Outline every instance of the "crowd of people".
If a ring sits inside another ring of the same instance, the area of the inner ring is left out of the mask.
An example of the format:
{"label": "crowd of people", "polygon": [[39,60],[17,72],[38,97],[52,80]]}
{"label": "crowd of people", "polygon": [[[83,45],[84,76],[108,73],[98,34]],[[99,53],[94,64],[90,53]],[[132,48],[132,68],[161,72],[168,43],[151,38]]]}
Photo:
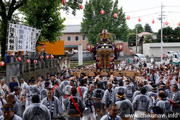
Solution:
{"label": "crowd of people", "polygon": [[140,72],[140,76],[131,76],[129,77],[121,73],[116,74],[110,73],[103,74],[94,72],[94,76],[87,76],[85,72],[81,72],[79,77],[71,73],[77,71],[88,71],[89,73],[95,70],[94,66],[88,66],[80,69],[76,68],[64,70],[60,73],[47,73],[47,77],[39,76],[36,78],[33,77],[28,80],[22,78],[18,81],[14,76],[8,85],[5,84],[5,80],[2,79],[0,83],[0,109],[0,120],[66,120],[64,119],[73,120],[96,120],[97,118],[101,120],[128,120],[132,119],[137,120],[163,120],[180,119],[180,71],[178,66],[167,64],[158,66],[154,63],[150,68],[144,67],[137,67],[130,64],[126,66],[124,62],[123,65],[118,65],[116,69],[124,71],[125,70]]}
{"label": "crowd of people", "polygon": [[25,51],[23,52],[21,51],[17,52],[13,52],[7,51],[5,55],[5,58],[0,58],[4,60],[5,60],[6,63],[12,63],[17,62],[17,57],[21,57],[23,63],[26,59],[30,59],[31,61],[36,60],[40,60],[40,58],[41,54],[44,58],[43,59],[45,62],[45,56],[48,55],[45,49],[43,52],[40,53],[37,49],[35,52],[29,52]]}

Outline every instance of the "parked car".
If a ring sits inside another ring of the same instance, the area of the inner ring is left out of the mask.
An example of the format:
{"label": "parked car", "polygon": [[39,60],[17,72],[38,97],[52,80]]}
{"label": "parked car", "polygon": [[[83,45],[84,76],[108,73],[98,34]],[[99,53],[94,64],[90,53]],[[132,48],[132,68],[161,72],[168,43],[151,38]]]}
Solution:
{"label": "parked car", "polygon": [[136,54],[135,53],[134,58],[137,62],[137,60],[140,62],[145,62],[143,61],[147,62],[145,56],[142,54]]}
{"label": "parked car", "polygon": [[178,65],[180,65],[180,53],[174,53],[172,57],[173,63],[173,64]]}
{"label": "parked car", "polygon": [[174,51],[169,51],[168,50],[167,55],[168,58],[173,57],[173,54],[177,53]]}
{"label": "parked car", "polygon": [[71,53],[67,50],[65,50],[65,54],[69,54]]}

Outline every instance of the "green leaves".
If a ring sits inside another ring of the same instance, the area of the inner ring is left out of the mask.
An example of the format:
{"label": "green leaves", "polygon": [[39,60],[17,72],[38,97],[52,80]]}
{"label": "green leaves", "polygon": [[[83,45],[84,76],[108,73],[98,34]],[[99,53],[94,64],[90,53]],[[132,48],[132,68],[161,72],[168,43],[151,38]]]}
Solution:
{"label": "green leaves", "polygon": [[127,38],[129,46],[130,46],[136,45],[136,34],[135,33],[132,33],[128,34]]}
{"label": "green leaves", "polygon": [[[97,34],[102,32],[102,31],[105,27],[108,31],[109,32],[115,35],[116,40],[122,40],[127,39],[128,30],[124,13],[123,12],[122,8],[119,9],[118,6],[118,0],[117,0],[114,2],[111,0],[90,0],[90,1],[86,3],[84,11],[84,17],[83,21],[81,25],[82,27],[81,31],[88,39],[91,44],[96,44],[97,42]],[[105,12],[103,15],[99,12],[102,10],[106,11]],[[118,17],[116,18],[114,18],[114,13],[117,13]]]}
{"label": "green leaves", "polygon": [[153,36],[151,35],[146,35],[144,39],[145,41],[145,43],[151,43],[153,40]]}
{"label": "green leaves", "polygon": [[152,33],[153,32],[151,26],[149,24],[145,24],[144,29],[145,32],[148,32]]}
{"label": "green leaves", "polygon": [[26,16],[27,24],[30,26],[37,27],[35,28],[41,29],[41,34],[39,40],[40,41],[45,41],[43,42],[49,41],[53,43],[54,42],[58,40],[58,36],[60,36],[62,35],[61,31],[63,30],[65,26],[64,27],[63,22],[66,20],[63,18],[61,18],[60,13],[60,9],[65,9],[68,11],[69,9],[73,9],[74,13],[76,9],[79,9],[79,3],[82,3],[78,0],[74,0],[74,2],[68,2],[64,5],[62,5],[61,0],[43,0],[43,2],[39,0],[29,0],[25,6],[20,10],[23,11],[25,16]]}

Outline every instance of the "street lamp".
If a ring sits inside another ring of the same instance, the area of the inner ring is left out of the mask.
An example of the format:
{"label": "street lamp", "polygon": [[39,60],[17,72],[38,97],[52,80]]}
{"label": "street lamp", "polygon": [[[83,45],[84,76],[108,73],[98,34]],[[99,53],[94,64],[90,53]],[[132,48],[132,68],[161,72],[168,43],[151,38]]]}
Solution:
{"label": "street lamp", "polygon": [[136,54],[137,52],[137,42],[138,36],[137,35],[138,29],[137,31],[138,23],[136,26]]}

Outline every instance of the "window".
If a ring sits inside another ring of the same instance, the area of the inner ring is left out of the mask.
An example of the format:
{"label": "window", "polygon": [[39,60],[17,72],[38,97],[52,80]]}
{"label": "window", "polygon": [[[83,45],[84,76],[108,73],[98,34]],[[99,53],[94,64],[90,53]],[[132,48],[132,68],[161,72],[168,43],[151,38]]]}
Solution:
{"label": "window", "polygon": [[69,36],[65,39],[68,41],[71,41],[71,36]]}
{"label": "window", "polygon": [[86,40],[86,37],[84,36],[82,36],[82,40]]}
{"label": "window", "polygon": [[77,41],[81,40],[80,39],[79,36],[75,36],[74,40]]}

